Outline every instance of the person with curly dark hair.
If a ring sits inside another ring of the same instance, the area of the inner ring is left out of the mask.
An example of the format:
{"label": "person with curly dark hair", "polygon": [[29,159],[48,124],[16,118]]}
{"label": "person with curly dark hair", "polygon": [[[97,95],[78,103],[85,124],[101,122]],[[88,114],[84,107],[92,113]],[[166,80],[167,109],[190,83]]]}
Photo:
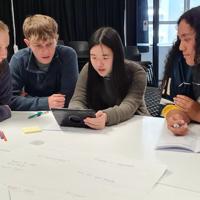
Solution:
{"label": "person with curly dark hair", "polygon": [[8,27],[4,22],[0,21],[0,121],[2,121],[10,117],[11,116],[11,112],[9,106],[8,106],[11,96],[11,77],[7,60],[6,61],[7,55],[7,48],[9,44],[9,31]]}
{"label": "person with curly dark hair", "polygon": [[172,103],[165,106],[162,111],[162,115],[166,117],[168,128],[176,135],[184,135],[188,133],[188,125],[191,121],[200,122],[200,6],[191,9],[182,14],[178,21],[178,34],[177,39],[168,55],[166,64],[165,69],[164,77],[162,85],[163,89],[161,104]]}

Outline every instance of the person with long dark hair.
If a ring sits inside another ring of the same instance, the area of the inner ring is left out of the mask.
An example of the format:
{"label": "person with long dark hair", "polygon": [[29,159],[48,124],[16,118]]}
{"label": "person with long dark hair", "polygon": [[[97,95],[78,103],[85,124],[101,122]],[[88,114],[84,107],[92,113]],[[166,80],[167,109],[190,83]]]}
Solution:
{"label": "person with long dark hair", "polygon": [[166,64],[163,82],[163,97],[161,102],[168,102],[165,100],[171,100],[173,104],[165,106],[162,112],[163,116],[165,116],[167,121],[168,127],[175,135],[184,135],[188,133],[188,124],[192,121],[200,122],[200,6],[198,6],[189,10],[182,14],[178,21],[178,33],[177,40],[174,44],[168,56]]}
{"label": "person with long dark hair", "polygon": [[146,115],[148,112],[144,100],[144,96],[146,85],[146,74],[143,68],[134,62],[132,61],[125,60],[123,47],[121,39],[117,31],[110,27],[101,27],[90,37],[89,46],[90,60],[83,68],[79,76],[76,86],[74,94],[69,104],[69,108],[92,109],[96,111],[96,118],[85,118],[84,123],[90,127],[96,129],[101,129],[108,125],[117,124],[130,118],[135,114]]}
{"label": "person with long dark hair", "polygon": [[0,21],[0,121],[2,121],[10,117],[11,116],[11,112],[9,106],[8,106],[11,96],[11,77],[7,60],[6,61],[7,55],[7,48],[9,44],[9,31],[8,27],[4,22]]}

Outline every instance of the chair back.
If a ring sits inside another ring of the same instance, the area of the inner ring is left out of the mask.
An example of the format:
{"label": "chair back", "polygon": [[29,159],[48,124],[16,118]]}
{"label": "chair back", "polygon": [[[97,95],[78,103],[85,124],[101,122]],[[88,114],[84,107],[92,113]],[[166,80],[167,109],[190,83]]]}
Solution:
{"label": "chair back", "polygon": [[78,59],[79,70],[80,72],[82,68],[87,61],[88,63],[89,57],[89,45],[87,41],[69,41],[67,45],[74,49],[76,51]]}
{"label": "chair back", "polygon": [[89,55],[89,49],[88,42],[86,41],[69,41],[67,45],[73,48],[76,52],[78,56],[78,58],[81,57],[86,57],[88,58],[89,57],[88,53]]}
{"label": "chair back", "polygon": [[130,60],[137,61],[141,61],[141,55],[137,46],[125,46],[124,49],[125,54],[125,58]]}

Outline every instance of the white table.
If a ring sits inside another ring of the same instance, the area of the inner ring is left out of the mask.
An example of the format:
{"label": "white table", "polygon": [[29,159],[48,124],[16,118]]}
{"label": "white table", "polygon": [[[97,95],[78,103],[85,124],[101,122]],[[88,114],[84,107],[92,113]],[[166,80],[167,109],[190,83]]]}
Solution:
{"label": "white table", "polygon": [[[158,139],[165,127],[165,122],[163,118],[158,118],[139,116],[135,116],[130,120],[115,126],[107,127],[103,130],[93,130],[89,129],[68,127],[61,129],[55,121],[51,113],[47,115],[43,115],[37,118],[31,119],[26,118],[32,113],[28,112],[12,112],[12,118],[0,123],[0,129],[4,131],[8,139],[7,146],[0,140],[0,156],[5,157],[6,153],[18,150],[23,147],[29,148],[30,144],[37,146],[45,146],[46,144],[54,146],[66,147],[71,151],[80,152],[83,154],[88,154],[101,157],[118,157],[130,160],[144,160],[148,162],[155,162],[167,165],[167,173],[160,180],[153,190],[145,200],[154,200],[158,199],[167,200],[179,199],[184,200],[188,199],[193,200],[200,200],[200,154],[196,153],[189,153],[166,151],[161,151],[155,150],[155,146]],[[44,132],[28,135],[23,134],[22,129],[24,127],[37,125],[42,128]],[[1,148],[4,148],[1,152]]]}

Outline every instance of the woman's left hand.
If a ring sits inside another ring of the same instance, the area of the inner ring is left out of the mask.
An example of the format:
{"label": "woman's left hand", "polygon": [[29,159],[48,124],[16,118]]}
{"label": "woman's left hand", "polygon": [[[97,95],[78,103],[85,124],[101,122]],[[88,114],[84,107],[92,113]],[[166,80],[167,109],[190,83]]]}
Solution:
{"label": "woman's left hand", "polygon": [[174,99],[175,104],[179,107],[185,112],[187,113],[187,114],[190,118],[192,120],[200,122],[200,104],[192,99],[186,96],[182,95],[177,95]]}
{"label": "woman's left hand", "polygon": [[99,111],[95,114],[96,116],[96,118],[92,118],[88,117],[85,119],[84,118],[84,123],[91,128],[96,129],[103,129],[105,127],[107,120],[107,114],[101,111]]}

